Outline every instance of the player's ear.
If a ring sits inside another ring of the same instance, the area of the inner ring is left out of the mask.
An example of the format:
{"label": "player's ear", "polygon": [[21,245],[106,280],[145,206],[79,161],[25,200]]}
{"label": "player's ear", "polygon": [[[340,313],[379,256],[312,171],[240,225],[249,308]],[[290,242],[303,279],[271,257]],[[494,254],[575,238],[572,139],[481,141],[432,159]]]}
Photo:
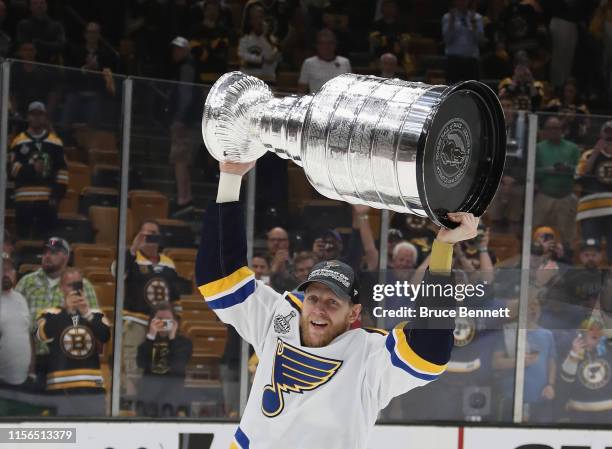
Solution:
{"label": "player's ear", "polygon": [[359,317],[361,313],[362,308],[362,304],[354,304],[352,305],[351,306],[351,310],[349,314],[349,323],[351,324],[355,322]]}

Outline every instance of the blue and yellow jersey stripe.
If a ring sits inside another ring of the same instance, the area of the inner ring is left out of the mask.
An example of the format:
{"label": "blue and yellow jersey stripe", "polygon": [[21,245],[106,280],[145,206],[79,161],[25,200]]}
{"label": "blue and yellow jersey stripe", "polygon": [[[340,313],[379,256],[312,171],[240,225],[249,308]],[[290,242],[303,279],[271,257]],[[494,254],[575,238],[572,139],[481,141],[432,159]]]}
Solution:
{"label": "blue and yellow jersey stripe", "polygon": [[285,297],[285,298],[293,308],[300,312],[302,311],[303,303],[303,297],[301,297],[295,294],[291,293],[287,293]]}
{"label": "blue and yellow jersey stripe", "polygon": [[445,371],[447,364],[441,365],[435,364],[426,360],[417,354],[409,345],[403,328],[398,326],[389,333],[386,340],[386,347],[390,354],[391,358],[392,364],[397,367],[420,379],[428,381],[434,380]]}
{"label": "blue and yellow jersey stripe", "polygon": [[249,439],[240,428],[239,426],[234,435],[234,440],[231,444],[229,448],[230,449],[249,449],[250,445],[250,443]]}
{"label": "blue and yellow jersey stripe", "polygon": [[255,290],[255,279],[253,271],[247,267],[243,266],[227,276],[200,286],[199,290],[205,299],[208,306],[212,309],[224,309],[244,302]]}

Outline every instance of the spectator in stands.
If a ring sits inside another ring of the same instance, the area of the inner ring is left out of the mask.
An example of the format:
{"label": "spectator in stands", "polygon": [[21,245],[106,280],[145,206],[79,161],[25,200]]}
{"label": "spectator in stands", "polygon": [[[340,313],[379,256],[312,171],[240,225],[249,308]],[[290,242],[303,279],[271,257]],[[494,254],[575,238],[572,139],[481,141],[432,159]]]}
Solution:
{"label": "spectator in stands", "polygon": [[[70,246],[66,240],[56,237],[51,237],[45,244],[41,262],[41,268],[22,277],[16,286],[15,290],[23,295],[27,301],[31,320],[33,323],[43,310],[60,307],[64,297],[60,283],[60,277],[67,268],[70,255]],[[49,362],[49,348],[44,344],[39,342],[36,346],[36,372],[40,382],[45,379]],[[89,308],[95,309],[99,306],[93,285],[87,279],[83,279],[83,293],[88,303]]]}
{"label": "spectator in stands", "polygon": [[469,0],[453,0],[453,7],[442,17],[442,34],[445,46],[445,54],[447,58],[447,67],[446,71],[447,83],[453,84],[459,81],[471,79],[479,79],[479,62],[480,52],[479,48],[484,39],[484,29],[482,16],[469,8],[470,4]]}
{"label": "spectator in stands", "polygon": [[303,293],[295,291],[295,289],[301,282],[305,281],[312,268],[316,264],[317,258],[313,253],[307,252],[302,252],[297,254],[293,260],[292,266],[288,271],[273,273],[271,280],[271,285],[277,292],[284,293],[285,291],[289,291],[301,297]]}
{"label": "spectator in stands", "polygon": [[4,256],[5,253],[8,257],[13,258],[13,254],[15,251],[15,244],[16,242],[11,232],[9,232],[5,227],[3,231],[4,232],[3,247],[1,251],[1,252]]}
{"label": "spectator in stands", "polygon": [[514,98],[516,109],[521,110],[535,111],[539,108],[543,95],[543,86],[541,82],[535,80],[529,67],[529,62],[525,52],[520,52],[515,58],[515,65],[512,77],[506,78],[501,80],[498,86],[498,92],[500,97],[508,95]]}
{"label": "spectator in stands", "polygon": [[31,320],[26,300],[20,293],[13,289],[16,283],[16,272],[9,254],[2,253],[2,282],[0,300],[0,385],[19,385],[25,382],[32,362],[31,335]]}
{"label": "spectator in stands", "polygon": [[266,242],[267,246],[267,257],[270,261],[270,269],[271,273],[285,272],[289,267],[291,263],[291,259],[289,251],[289,235],[286,230],[281,227],[274,227],[267,234],[267,238]]}
{"label": "spectator in stands", "polygon": [[11,46],[12,41],[10,32],[6,28],[5,22],[6,18],[6,6],[5,2],[0,0],[0,57],[4,58],[8,57]]}
{"label": "spectator in stands", "polygon": [[243,17],[242,36],[239,41],[238,54],[241,66],[240,71],[259,78],[265,81],[272,83],[276,83],[276,68],[280,58],[280,53],[278,49],[278,42],[265,20],[265,13],[262,5],[258,2],[250,2],[245,8]]}
{"label": "spectator in stands", "polygon": [[321,22],[320,26],[315,27],[319,30],[324,29],[331,31],[334,35],[336,39],[337,51],[341,54],[349,54],[359,45],[359,41],[365,40],[365,33],[351,33],[350,18],[346,7],[342,5],[337,5],[329,4],[322,10]]}
{"label": "spectator in stands", "polygon": [[292,17],[290,21],[287,34],[281,43],[282,53],[282,59],[284,63],[288,65],[291,70],[299,70],[303,61],[310,56],[310,37],[306,15],[302,9],[295,9]]}
{"label": "spectator in stands", "polygon": [[191,180],[190,170],[192,165],[195,151],[200,147],[201,139],[198,135],[199,131],[198,125],[199,89],[193,83],[197,83],[197,74],[195,62],[191,54],[189,43],[184,37],[177,36],[172,41],[172,68],[171,79],[179,83],[173,84],[170,96],[169,115],[172,121],[170,125],[171,148],[169,161],[174,167],[177,189],[176,207],[172,214],[173,218],[183,218],[193,211]]}
{"label": "spectator in stands", "polygon": [[41,313],[37,321],[36,338],[50,348],[49,366],[46,378],[47,392],[57,396],[58,414],[64,416],[105,416],[104,386],[99,355],[100,346],[110,340],[110,324],[101,311],[95,309],[91,309],[84,294],[84,284],[82,274],[78,268],[68,268],[61,274],[60,285],[63,296],[63,301],[60,308],[48,308]]}
{"label": "spectator in stands", "polygon": [[186,368],[192,354],[192,341],[179,333],[179,322],[170,303],[161,303],[155,307],[150,319],[145,341],[138,346],[137,361],[138,365],[143,371],[143,376],[139,384],[138,399],[143,411],[137,415],[153,417],[164,416],[186,416],[186,403],[190,402],[185,394],[184,387]]}
{"label": "spectator in stands", "polygon": [[531,280],[534,285],[538,287],[549,287],[555,284],[564,273],[567,268],[564,247],[560,240],[559,233],[554,229],[548,226],[541,226],[534,230],[532,237],[531,260],[530,264],[531,270]]}
{"label": "spectator in stands", "polygon": [[568,399],[565,407],[568,412],[569,421],[573,423],[604,424],[612,421],[612,382],[610,382],[612,361],[612,342],[605,334],[603,323],[596,319],[588,319],[583,323],[562,363],[560,376],[565,390],[565,395]]}
{"label": "spectator in stands", "polygon": [[572,78],[568,78],[564,84],[561,95],[550,100],[543,109],[544,111],[559,114],[563,127],[565,138],[579,143],[583,142],[588,133],[590,125],[590,112],[587,106],[578,98],[576,80]]}
{"label": "spectator in stands", "polygon": [[[525,360],[523,403],[528,405],[528,412],[523,416],[524,421],[546,423],[550,423],[553,418],[553,403],[556,393],[555,387],[557,377],[556,349],[552,331],[539,327],[540,306],[539,291],[535,289],[530,289],[528,308],[527,333],[527,346]],[[503,406],[506,409],[502,416],[508,416],[511,408],[514,389],[514,377],[508,373],[516,368],[516,339],[517,327],[515,321],[514,326],[504,326],[504,337],[493,354],[492,368],[500,371],[502,384]]]}
{"label": "spectator in stands", "polygon": [[66,41],[63,25],[59,22],[51,18],[47,14],[47,0],[30,0],[30,7],[31,17],[20,21],[17,27],[17,39],[19,42],[30,41],[34,43],[40,61],[45,63],[58,64],[62,64],[62,54]]}
{"label": "spectator in stands", "polygon": [[28,107],[32,102],[39,101],[43,101],[46,105],[49,116],[53,116],[57,99],[57,92],[56,87],[60,83],[58,69],[37,64],[37,50],[32,41],[20,41],[17,45],[15,55],[19,62],[14,62],[11,67],[11,91],[10,95],[12,112],[20,118],[25,118],[28,113]]}
{"label": "spectator in stands", "polygon": [[209,78],[209,75],[214,73],[218,76],[226,72],[227,68],[230,44],[233,39],[232,31],[225,26],[221,14],[221,6],[218,0],[206,0],[199,3],[202,18],[191,27],[190,36],[194,46],[193,50],[194,52],[198,71],[201,82],[209,82],[215,80]]}
{"label": "spectator in stands", "polygon": [[177,287],[179,280],[174,263],[171,259],[160,252],[160,248],[163,244],[159,224],[153,220],[146,220],[141,225],[126,256],[126,291],[123,315],[123,328],[122,367],[123,371],[122,388],[129,396],[136,393],[135,384],[141,372],[136,364],[138,346],[144,341],[150,317],[155,306],[164,303],[172,303],[177,309],[180,297]]}
{"label": "spectator in stands", "polygon": [[538,190],[534,202],[534,209],[533,228],[545,225],[553,227],[559,231],[563,243],[572,242],[575,232],[575,227],[577,200],[574,190],[574,173],[580,158],[580,151],[574,143],[562,138],[562,125],[559,119],[555,117],[550,117],[546,120],[544,128],[546,139],[538,143],[536,157],[536,179]]}
{"label": "spectator in stands", "polygon": [[394,246],[392,253],[392,271],[396,279],[405,280],[409,279],[413,274],[409,272],[417,266],[418,253],[417,248],[411,243],[407,241],[401,241]]}
{"label": "spectator in stands", "polygon": [[385,78],[392,78],[405,79],[405,76],[399,69],[397,57],[392,53],[385,53],[380,56],[378,63],[379,70],[377,76]]}
{"label": "spectator in stands", "polygon": [[226,3],[219,0],[201,0],[193,3],[191,6],[189,14],[192,20],[192,24],[191,27],[195,27],[199,23],[203,21],[205,16],[209,11],[205,11],[211,2],[218,4],[219,14],[219,25],[231,31],[234,27],[233,25],[232,11],[224,4]]}
{"label": "spectator in stands", "polygon": [[[407,54],[407,44],[411,35],[405,32],[406,28],[405,24],[401,23],[399,13],[399,8],[396,0],[384,0],[381,5],[382,13],[382,19],[375,21],[373,24],[369,34],[370,47],[370,51],[374,57],[379,57],[383,54],[388,53],[395,55],[398,60],[404,63],[404,55]],[[411,71],[415,71],[413,66]]]}
{"label": "spectator in stands", "polygon": [[606,247],[608,262],[612,264],[612,121],[608,121],[602,126],[600,139],[592,150],[587,151],[582,154],[576,172],[577,179],[582,187],[581,195],[578,204],[578,212],[576,219],[580,222],[583,239],[593,238],[599,240],[605,238],[607,243]]}
{"label": "spectator in stands", "polygon": [[14,138],[10,146],[10,176],[15,182],[15,203],[16,225],[19,238],[23,239],[34,238],[44,238],[53,230],[56,223],[58,205],[64,195],[68,184],[68,173],[62,140],[51,130],[47,120],[47,114],[45,105],[39,101],[30,103],[28,110],[28,128]]}
{"label": "spectator in stands", "polygon": [[527,1],[513,0],[507,3],[504,10],[499,17],[500,38],[507,42],[509,52],[513,54],[521,50],[529,52],[534,52],[541,43],[542,37],[546,36],[543,23],[543,10],[538,1]]}
{"label": "spectator in stands", "polygon": [[480,282],[492,284],[494,280],[494,273],[495,255],[489,252],[490,230],[479,224],[477,236],[473,239],[464,241],[455,251],[458,259],[456,264],[457,268],[463,271],[468,277],[469,281],[473,283]]}
{"label": "spectator in stands", "polygon": [[341,74],[351,72],[351,65],[349,60],[345,57],[336,55],[336,40],[335,35],[330,31],[325,29],[317,32],[316,43],[316,55],[306,59],[302,65],[300,76],[298,82],[298,91],[305,93],[318,91],[322,85],[331,79]]}
{"label": "spectator in stands", "polygon": [[524,204],[525,153],[527,133],[524,116],[518,116],[512,96],[504,95],[500,99],[506,122],[507,148],[505,169],[500,185],[493,200],[486,213],[491,219],[496,230],[505,230],[519,236],[522,228],[522,212]]}
{"label": "spectator in stands", "polygon": [[271,272],[270,267],[269,259],[265,255],[261,254],[254,254],[252,258],[251,267],[255,275],[256,279],[261,281],[265,284],[270,285],[271,282],[270,277]]}
{"label": "spectator in stands", "polygon": [[253,3],[257,3],[261,5],[264,10],[265,20],[272,34],[276,36],[279,39],[284,39],[288,33],[289,23],[295,11],[300,9],[300,0],[251,0],[246,4]]}
{"label": "spectator in stands", "polygon": [[66,60],[68,65],[80,68],[80,71],[67,71],[67,79],[71,87],[66,94],[66,100],[63,113],[63,122],[68,124],[75,123],[84,123],[94,126],[99,125],[102,118],[102,110],[104,97],[107,92],[107,86],[103,76],[92,72],[100,72],[105,69],[116,72],[117,58],[101,41],[101,26],[95,22],[89,22],[86,26],[84,32],[84,44],[70,47]]}

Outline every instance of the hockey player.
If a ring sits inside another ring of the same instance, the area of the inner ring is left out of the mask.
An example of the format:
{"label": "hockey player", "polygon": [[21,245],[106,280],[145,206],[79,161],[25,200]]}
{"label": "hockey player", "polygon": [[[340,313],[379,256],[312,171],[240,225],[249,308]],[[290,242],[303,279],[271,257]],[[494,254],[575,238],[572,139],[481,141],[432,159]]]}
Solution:
{"label": "hockey player", "polygon": [[[453,343],[454,318],[420,322],[410,328],[398,327],[390,331],[357,329],[349,330],[360,314],[359,289],[353,270],[340,261],[325,261],[314,266],[306,281],[297,288],[305,293],[303,302],[291,293],[279,294],[255,279],[252,271],[247,268],[245,230],[239,198],[241,178],[255,163],[222,163],[217,202],[209,205],[204,218],[201,243],[197,258],[196,271],[199,288],[208,305],[224,322],[232,325],[246,341],[253,345],[260,360],[246,409],[230,449],[269,449],[283,447],[295,449],[360,449],[365,448],[378,414],[392,398],[435,379],[445,370]],[[448,214],[459,226],[454,230],[441,229],[433,246],[427,282],[447,285],[453,281],[450,273],[453,244],[476,236],[478,219],[467,213]],[[454,309],[456,301],[452,298],[427,298],[424,305]]]}

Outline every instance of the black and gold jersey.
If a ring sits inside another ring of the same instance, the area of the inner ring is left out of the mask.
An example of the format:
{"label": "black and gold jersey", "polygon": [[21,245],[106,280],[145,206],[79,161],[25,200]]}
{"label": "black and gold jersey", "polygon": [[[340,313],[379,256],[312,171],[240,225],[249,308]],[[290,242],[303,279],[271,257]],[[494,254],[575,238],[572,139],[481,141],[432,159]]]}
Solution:
{"label": "black and gold jersey", "polygon": [[47,391],[83,389],[103,389],[103,381],[99,357],[101,346],[110,339],[110,324],[101,312],[93,309],[88,319],[77,314],[69,314],[65,309],[51,308],[42,312],[37,321],[37,338],[48,345],[50,351],[49,366],[47,377]]}

